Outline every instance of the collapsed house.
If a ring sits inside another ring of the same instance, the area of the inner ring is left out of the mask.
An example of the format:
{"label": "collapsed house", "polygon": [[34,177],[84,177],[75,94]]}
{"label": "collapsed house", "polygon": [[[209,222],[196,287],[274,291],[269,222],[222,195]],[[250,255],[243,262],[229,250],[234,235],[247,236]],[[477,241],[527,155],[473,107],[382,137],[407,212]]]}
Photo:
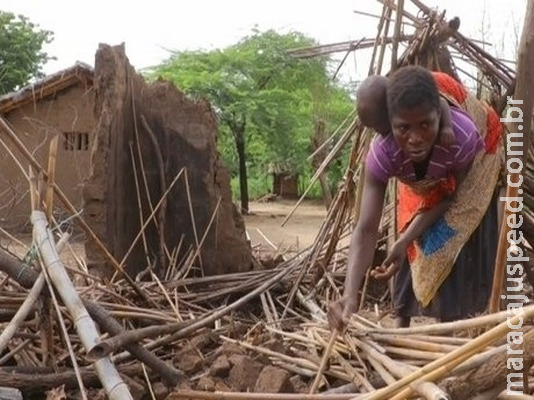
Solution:
{"label": "collapsed house", "polygon": [[[165,277],[168,268],[183,268],[177,260],[187,259],[207,275],[245,271],[251,268],[250,248],[247,242],[244,224],[231,199],[229,174],[220,159],[216,148],[217,120],[209,104],[189,100],[168,82],[146,83],[129,64],[122,47],[103,46],[97,53],[95,70],[83,64],[77,64],[0,99],[0,112],[16,137],[18,146],[13,146],[15,160],[25,159],[21,146],[28,151],[39,165],[46,167],[51,141],[57,135],[58,141],[54,179],[68,202],[76,211],[55,208],[60,223],[82,216],[87,235],[86,251],[88,270],[103,275],[114,274],[109,258],[122,260],[128,272],[134,276],[144,270],[152,270]],[[16,230],[29,225],[30,201],[27,176],[3,147],[0,194],[2,202],[1,227]],[[144,240],[135,239],[141,231]]]}
{"label": "collapsed house", "polygon": [[[60,295],[72,318],[64,319],[53,289],[40,297],[44,279],[39,266],[47,271],[61,267],[61,261],[50,256],[53,266],[39,261],[33,250],[24,261],[0,251],[0,267],[9,277],[0,288],[6,306],[1,315],[7,323],[0,341],[2,360],[11,360],[12,367],[0,366],[0,385],[35,394],[51,389],[88,393],[95,399],[102,384],[105,396],[114,399],[153,397],[170,399],[267,398],[263,392],[277,392],[280,399],[299,399],[320,391],[335,399],[398,400],[414,396],[426,399],[496,399],[507,389],[507,351],[522,352],[525,376],[519,384],[531,399],[534,356],[534,330],[528,324],[522,328],[523,342],[509,345],[506,341],[510,316],[506,311],[450,323],[391,330],[382,319],[388,312],[386,296],[379,298],[366,287],[363,295],[374,308],[367,316],[356,315],[342,336],[329,331],[324,309],[338,294],[346,272],[347,247],[339,246],[340,239],[350,233],[359,209],[361,161],[370,137],[356,119],[334,147],[335,152],[353,137],[353,147],[344,184],[336,195],[314,245],[271,269],[201,277],[194,273],[201,252],[195,241],[206,246],[213,212],[223,206],[211,196],[225,197],[224,184],[196,195],[193,186],[202,182],[225,182],[212,153],[215,119],[206,103],[192,103],[165,81],[148,85],[130,68],[122,48],[103,46],[98,50],[94,81],[96,120],[91,169],[84,190],[84,213],[75,220],[96,227],[89,257],[102,268],[109,263],[120,273],[125,258],[140,274],[146,265],[171,271],[171,280],[132,279],[128,274],[103,279],[82,269],[68,272],[82,274],[85,281],[71,292],[75,299]],[[372,70],[381,71],[385,45],[403,40],[408,44],[397,65],[420,63],[430,68],[446,67],[457,74],[447,48],[453,47],[483,70],[496,94],[491,103],[501,112],[502,99],[527,83],[525,64],[520,59],[517,74],[473,43],[442,15],[414,0],[420,6],[421,16],[399,11],[397,27],[407,18],[416,28],[412,36],[389,35],[388,26],[396,6],[385,1],[376,39],[294,51],[302,56],[338,49],[350,52],[364,45],[373,47],[378,59]],[[525,181],[525,235],[532,235],[532,159],[528,156]],[[82,320],[94,322],[104,334],[89,344],[72,308],[87,312]],[[181,172],[188,155],[203,153],[205,170]],[[187,199],[176,225],[159,224],[163,218],[173,218],[177,212],[169,200],[174,196]],[[379,246],[387,246],[395,215],[388,211],[383,221]],[[94,255],[98,251],[107,256],[97,238],[106,238],[120,261]],[[525,35],[534,36],[534,3],[530,2]],[[241,230],[230,204],[226,209],[226,221],[234,232]],[[201,223],[188,242],[182,240],[195,215]],[[38,185],[31,179],[33,206],[40,206]],[[534,306],[528,304],[521,315],[527,320],[533,319]],[[190,248],[194,251],[175,257],[170,249]],[[168,150],[176,140],[188,154]],[[102,363],[115,378],[115,386],[104,376]],[[205,214],[193,206],[200,201],[210,205]],[[131,258],[137,245],[147,253]],[[61,292],[62,285],[54,281],[48,286]],[[162,193],[175,191],[166,203]],[[207,260],[222,253],[201,254]],[[244,252],[241,265],[246,266],[249,257]],[[169,170],[167,164],[175,162],[176,168]]]}

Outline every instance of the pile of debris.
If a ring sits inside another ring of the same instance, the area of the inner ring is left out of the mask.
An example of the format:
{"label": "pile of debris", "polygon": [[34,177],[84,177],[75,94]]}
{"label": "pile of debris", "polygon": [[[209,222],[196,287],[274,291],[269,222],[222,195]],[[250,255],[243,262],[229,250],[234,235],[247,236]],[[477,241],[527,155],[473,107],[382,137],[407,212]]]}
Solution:
{"label": "pile of debris", "polygon": [[[156,214],[175,181],[165,180],[158,189],[162,200],[155,206],[130,196],[128,204],[138,204],[150,218],[137,220],[139,235],[114,242],[115,252],[125,261],[130,254],[131,242],[143,243],[148,223],[153,223],[151,241],[143,244],[152,250],[143,256],[159,268],[137,271],[139,279],[132,278],[109,252],[103,251],[101,259],[114,267],[115,275],[90,273],[82,259],[71,265],[62,260],[62,252],[69,250],[69,235],[53,217],[53,199],[62,194],[53,180],[53,168],[45,171],[33,162],[29,177],[32,206],[33,241],[22,256],[0,249],[0,268],[6,277],[0,283],[2,330],[0,334],[0,387],[5,387],[5,396],[30,398],[191,399],[402,399],[416,396],[428,399],[501,399],[507,384],[507,335],[510,324],[533,319],[534,307],[525,305],[521,315],[511,317],[506,311],[452,323],[420,325],[412,328],[394,329],[388,326],[384,290],[374,291],[369,280],[364,296],[375,309],[356,315],[343,335],[331,334],[324,313],[328,303],[339,296],[346,267],[347,248],[340,241],[351,233],[353,221],[357,218],[362,187],[360,177],[361,163],[370,139],[356,118],[320,167],[324,169],[351,137],[355,138],[345,181],[330,206],[328,215],[312,247],[267,268],[243,254],[238,272],[201,276],[198,260],[230,263],[229,259],[217,259],[224,247],[215,252],[203,249],[204,239],[194,232],[196,240],[183,252],[167,249],[169,229],[155,223],[184,210],[172,210],[158,218]],[[491,90],[492,104],[502,113],[504,97],[514,91],[515,72],[459,33],[457,20],[446,22],[443,16],[417,1],[423,17],[416,17],[403,10],[403,0],[397,6],[385,1],[376,40],[295,51],[294,55],[303,57],[341,49],[352,51],[365,44],[375,47],[370,73],[380,73],[386,44],[392,43],[395,62],[399,65],[418,63],[457,74],[449,48],[455,49],[479,68]],[[523,325],[520,341],[510,347],[522,355],[523,379],[517,389],[529,394],[533,393],[534,334],[531,326]],[[389,196],[379,242],[382,254],[394,225],[394,196]],[[217,204],[211,204],[215,216],[224,213],[226,225],[237,231],[241,229],[229,208],[222,212]],[[102,250],[103,245],[82,217],[71,210],[86,230],[94,246],[91,251]],[[528,157],[525,193],[532,199],[532,158]],[[534,225],[528,200],[524,213],[527,241]],[[100,140],[115,140],[116,154],[128,147],[132,141],[101,136]],[[410,35],[401,35],[402,18],[408,18],[416,30]],[[103,131],[122,124],[108,115],[100,121]],[[389,22],[394,11],[399,9],[394,37],[388,37]],[[106,218],[126,218],[132,215],[116,207]],[[408,41],[407,49],[397,59],[396,55],[400,41]],[[122,111],[135,114],[134,107],[118,101]],[[213,218],[204,216],[203,227],[208,231]],[[116,162],[120,169],[127,170],[126,157]],[[226,243],[241,248],[241,242],[228,237]],[[154,163],[153,177],[162,171],[159,164]],[[98,191],[92,193],[94,201],[102,199]],[[115,85],[109,85],[110,96],[116,94]],[[191,140],[202,148],[202,137]],[[525,284],[527,303],[532,290]],[[113,96],[100,104],[114,104]],[[148,136],[151,129],[149,123],[144,128]],[[188,197],[184,191],[176,196]]]}

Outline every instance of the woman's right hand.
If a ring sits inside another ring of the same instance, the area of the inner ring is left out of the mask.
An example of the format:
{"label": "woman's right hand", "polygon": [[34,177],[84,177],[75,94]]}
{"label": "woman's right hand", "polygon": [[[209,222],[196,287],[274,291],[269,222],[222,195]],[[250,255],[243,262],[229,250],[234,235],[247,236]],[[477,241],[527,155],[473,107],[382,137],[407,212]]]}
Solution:
{"label": "woman's right hand", "polygon": [[358,308],[358,302],[353,299],[348,299],[345,295],[338,300],[330,304],[327,315],[328,322],[331,330],[336,329],[339,333],[344,332],[349,321],[353,313],[357,312]]}

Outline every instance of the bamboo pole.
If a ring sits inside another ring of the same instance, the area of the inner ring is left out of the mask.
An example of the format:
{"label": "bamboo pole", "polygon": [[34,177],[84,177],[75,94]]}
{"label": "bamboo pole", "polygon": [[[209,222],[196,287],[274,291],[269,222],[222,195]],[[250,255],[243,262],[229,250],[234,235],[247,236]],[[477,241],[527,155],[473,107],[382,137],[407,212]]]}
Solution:
{"label": "bamboo pole", "polygon": [[[125,349],[142,363],[145,364],[160,376],[164,381],[170,385],[175,386],[183,379],[183,373],[170,364],[163,361],[143,347],[141,344],[136,343],[124,344]],[[99,325],[101,329],[107,332],[111,335],[117,336],[126,331],[121,324],[114,319],[103,307],[91,302],[85,302],[87,310]]]}
{"label": "bamboo pole", "polygon": [[130,344],[140,342],[144,339],[158,336],[175,332],[191,325],[195,321],[185,321],[172,324],[158,325],[154,325],[133,330],[124,331],[107,339],[105,339],[94,345],[91,349],[87,351],[87,357],[92,360],[96,360],[108,356],[117,350]]}
{"label": "bamboo pole", "polygon": [[376,329],[369,329],[364,333],[375,333],[396,334],[400,335],[404,334],[408,335],[419,334],[428,334],[443,335],[469,329],[486,327],[491,325],[495,325],[507,320],[510,315],[507,311],[502,311],[497,313],[482,316],[469,319],[455,321],[437,324],[416,326],[404,328]]}
{"label": "bamboo pole", "polygon": [[45,209],[47,214],[47,218],[51,221],[53,216],[53,207],[54,185],[55,179],[56,165],[58,146],[58,142],[59,136],[55,135],[51,140],[50,145],[48,164],[48,177],[47,182],[46,201],[46,205]]}
{"label": "bamboo pole", "polygon": [[466,362],[462,364],[457,367],[452,371],[453,375],[460,375],[465,373],[470,370],[478,367],[492,359],[496,355],[507,350],[508,344],[504,344],[499,346],[478,354]]}
{"label": "bamboo pole", "polygon": [[249,393],[227,392],[207,392],[188,390],[182,390],[174,392],[167,397],[167,400],[185,399],[206,400],[342,400],[363,399],[362,395],[357,395],[355,398],[354,394],[335,394],[331,395],[313,394],[307,394],[297,393],[293,394],[271,393]]}
{"label": "bamboo pole", "polygon": [[397,335],[373,335],[373,339],[395,346],[407,348],[415,350],[422,350],[430,352],[440,352],[444,353],[456,350],[459,347],[456,345],[450,345],[439,343],[433,343],[428,341],[402,337],[403,336]]}
{"label": "bamboo pole", "polygon": [[[177,385],[183,377],[182,373],[147,350],[141,345],[136,343],[124,344],[125,349],[140,361],[148,366],[166,382],[173,386]],[[0,251],[0,268],[10,276],[15,281],[20,280],[21,285],[25,287],[30,287],[36,282],[38,275],[36,271],[27,267],[14,257]],[[115,336],[119,335],[125,331],[121,324],[115,320],[111,314],[100,305],[90,301],[84,301],[85,306],[93,319],[97,322],[101,330]],[[60,252],[65,237],[62,237],[57,246]],[[142,314],[141,318],[146,318]],[[1,303],[6,301],[0,300]]]}
{"label": "bamboo pole", "polygon": [[[511,165],[516,168],[515,172],[508,171],[507,188],[506,194],[509,199],[523,193],[523,189],[519,189],[523,180],[521,172],[527,158],[528,150],[531,145],[531,129],[534,101],[534,95],[531,89],[534,84],[534,79],[531,72],[532,65],[534,61],[534,1],[528,1],[518,54],[517,73],[517,83],[514,94],[515,106],[521,110],[520,118],[514,113],[516,120],[510,123],[510,132],[522,133],[522,140],[516,142],[522,150],[519,159],[524,162],[517,168],[517,163]],[[507,218],[513,213],[506,207],[501,226],[492,290],[489,306],[489,312],[498,312],[501,298],[501,292],[503,284],[506,260],[506,253],[505,249],[508,245],[507,237],[511,229],[507,222]],[[513,168],[507,164],[508,168]],[[518,207],[520,203],[516,203]]]}
{"label": "bamboo pole", "polygon": [[[0,352],[2,354],[9,341],[15,334],[18,329],[32,310],[34,305],[41,293],[45,283],[45,278],[42,271],[35,280],[31,289],[27,296],[14,316],[9,323],[0,334]],[[64,234],[58,244],[57,248],[60,253],[63,246],[68,240],[70,236],[69,234]]]}
{"label": "bamboo pole", "polygon": [[47,284],[52,302],[56,312],[61,330],[64,338],[65,345],[67,346],[69,357],[72,363],[75,374],[76,379],[81,393],[82,400],[87,400],[87,395],[83,380],[80,373],[80,369],[74,352],[71,340],[70,341],[69,336],[60,307],[55,294],[53,285],[46,269],[42,264],[42,271],[40,276],[43,276]]}
{"label": "bamboo pole", "polygon": [[[31,217],[34,228],[34,237],[44,264],[51,279],[62,300],[68,309],[74,323],[77,332],[86,351],[88,351],[96,344],[100,341],[99,334],[94,323],[82,302],[67,273],[57,253],[52,236],[47,226],[46,216],[42,211],[33,210]],[[95,368],[99,376],[100,380],[110,399],[117,400],[133,399],[127,387],[113,365],[108,358],[102,358],[94,363]]]}
{"label": "bamboo pole", "polygon": [[[420,380],[416,380],[411,384],[406,387],[392,398],[388,397],[388,400],[404,400],[414,392],[414,388],[419,386],[426,381],[434,381],[440,379],[448,373],[449,373],[456,367],[471,357],[478,350],[474,350],[461,355],[458,358],[450,362],[423,376]],[[450,400],[450,397],[440,397],[435,400]]]}
{"label": "bamboo pole", "polygon": [[[385,54],[386,44],[386,39],[388,35],[389,31],[390,23],[391,19],[392,9],[388,7],[387,10],[386,16],[387,20],[384,29],[384,34],[382,35],[381,42],[380,51],[377,66],[375,73],[379,75],[381,74],[383,66],[383,62]],[[384,7],[386,7],[386,4],[384,4]]]}
{"label": "bamboo pole", "polygon": [[[398,378],[403,378],[414,372],[414,367],[409,365],[392,359],[375,348],[369,340],[363,340],[358,342],[358,346],[363,350],[370,359],[374,359],[376,362],[382,364],[393,375]],[[441,389],[431,382],[427,382],[422,379],[415,387],[415,391],[426,399],[429,400],[448,400],[448,395]],[[395,383],[393,382],[388,382],[389,386]]]}
{"label": "bamboo pole", "polygon": [[[372,75],[375,71],[375,63],[378,46],[380,42],[380,38],[383,28],[384,30],[383,37],[387,37],[387,33],[389,24],[389,19],[387,16],[389,10],[385,4],[384,4],[382,8],[382,12],[380,20],[377,27],[377,33],[375,38],[375,42],[372,53],[370,62],[369,67],[368,75]],[[384,24],[386,24],[386,28],[384,28]]]}
{"label": "bamboo pole", "polygon": [[379,390],[365,398],[365,400],[391,400],[393,395],[398,394],[398,390],[403,390],[409,385],[416,381],[425,380],[430,380],[429,377],[433,378],[440,377],[448,371],[449,366],[455,367],[482,349],[505,335],[511,330],[510,326],[518,326],[519,323],[534,317],[534,304],[522,309],[520,314],[510,318],[475,339],[443,357],[430,363],[409,375],[401,379],[394,384]]}
{"label": "bamboo pole", "polygon": [[[229,313],[241,307],[251,300],[281,281],[283,279],[292,272],[293,268],[286,265],[285,268],[281,268],[271,277],[267,280],[263,279],[260,285],[245,295],[222,309],[215,311],[194,321],[186,327],[170,335],[157,339],[146,345],[146,349],[152,349],[157,347],[186,337],[213,323]],[[127,356],[126,354],[121,354],[114,357],[116,359]]]}
{"label": "bamboo pole", "polygon": [[398,64],[398,59],[397,54],[398,50],[399,42],[401,35],[404,6],[404,0],[398,0],[396,12],[396,16],[394,34],[392,47],[391,60],[391,71],[396,71]]}
{"label": "bamboo pole", "polygon": [[[265,355],[272,359],[278,359],[283,362],[290,363],[301,368],[316,372],[318,371],[318,367],[316,362],[311,360],[307,358],[303,358],[291,356],[258,346],[255,346],[251,344],[233,339],[224,336],[220,336],[222,340],[241,346],[247,349],[252,350]],[[347,378],[346,376],[334,373],[332,370],[328,372],[332,374],[338,378],[343,379]]]}
{"label": "bamboo pole", "polygon": [[41,292],[45,282],[44,275],[40,273],[32,288],[21,306],[15,315],[3,330],[0,335],[0,353],[2,353],[11,339],[15,334],[17,330],[30,312],[32,311],[34,304],[37,300]]}
{"label": "bamboo pole", "polygon": [[206,239],[218,214],[221,202],[221,198],[219,197],[209,222],[206,227],[203,235],[200,242],[195,250],[192,254],[190,263],[188,268],[184,270],[180,269],[179,274],[176,279],[180,278],[180,279],[187,276],[191,267],[193,263],[196,258],[201,256],[199,254]]}

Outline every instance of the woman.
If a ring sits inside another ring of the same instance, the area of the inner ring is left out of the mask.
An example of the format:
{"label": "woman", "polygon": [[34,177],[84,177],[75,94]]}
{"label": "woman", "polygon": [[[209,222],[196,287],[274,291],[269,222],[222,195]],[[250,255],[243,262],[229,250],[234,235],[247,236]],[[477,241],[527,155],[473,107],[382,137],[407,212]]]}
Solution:
{"label": "woman", "polygon": [[441,115],[440,96],[436,82],[430,71],[420,67],[405,67],[398,70],[391,76],[387,89],[387,103],[392,134],[375,138],[367,155],[360,218],[351,239],[343,298],[330,305],[328,317],[332,328],[343,330],[351,314],[357,311],[359,303],[358,293],[373,257],[388,179],[395,177],[400,181],[398,211],[400,235],[382,266],[373,275],[379,278],[387,278],[400,269],[396,277],[394,299],[398,326],[408,326],[412,316],[423,314],[445,320],[459,319],[484,310],[489,294],[496,246],[485,242],[485,249],[481,250],[482,235],[489,233],[494,244],[497,238],[496,206],[488,207],[492,200],[500,166],[495,137],[497,130],[480,133],[472,118],[458,107],[451,107],[455,143],[448,148],[441,146],[437,140]]}

